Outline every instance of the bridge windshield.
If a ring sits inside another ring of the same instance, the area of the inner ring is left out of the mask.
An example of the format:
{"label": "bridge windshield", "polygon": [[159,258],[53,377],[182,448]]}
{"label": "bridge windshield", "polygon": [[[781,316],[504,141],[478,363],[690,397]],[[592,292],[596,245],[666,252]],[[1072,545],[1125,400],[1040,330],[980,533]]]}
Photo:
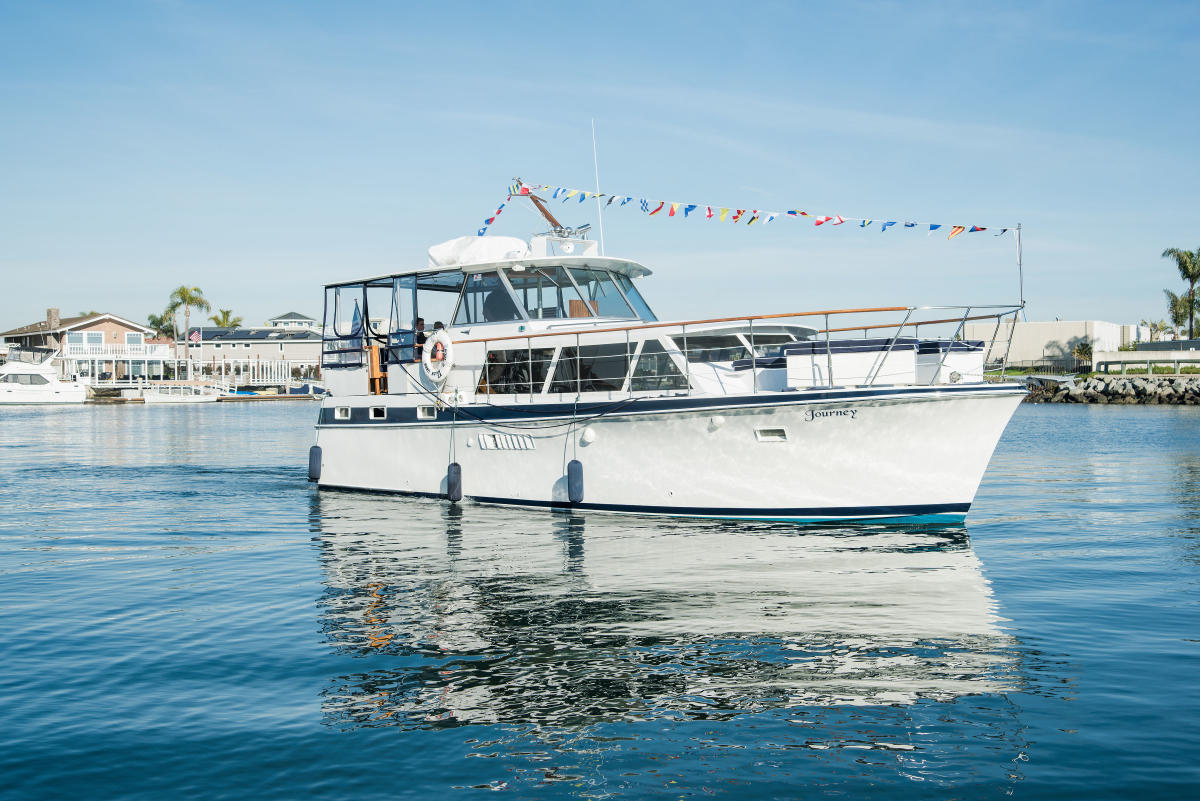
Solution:
{"label": "bridge windshield", "polygon": [[655,321],[656,317],[626,276],[605,269],[555,266],[525,266],[504,268],[504,274],[530,320],[545,319],[603,317]]}
{"label": "bridge windshield", "polygon": [[505,274],[515,293],[530,319],[549,319],[591,317],[593,313],[564,268],[560,266],[545,267],[507,268]]}

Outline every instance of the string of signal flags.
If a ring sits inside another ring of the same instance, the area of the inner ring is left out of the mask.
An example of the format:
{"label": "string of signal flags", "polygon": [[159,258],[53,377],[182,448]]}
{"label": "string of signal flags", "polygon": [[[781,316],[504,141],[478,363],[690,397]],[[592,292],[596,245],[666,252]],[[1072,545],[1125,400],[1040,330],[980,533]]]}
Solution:
{"label": "string of signal flags", "polygon": [[[541,184],[530,184],[518,179],[509,188],[508,197],[484,223],[477,233],[482,237],[513,197],[528,196],[537,191],[548,194],[550,199],[565,203],[573,199],[580,203],[590,199],[607,199],[603,208],[629,206],[649,216],[678,217],[687,218],[693,214],[706,219],[724,222],[766,225],[779,218],[810,219],[815,226],[855,223],[865,229],[877,224],[881,232],[895,226],[911,229],[927,229],[927,236],[946,228],[948,241],[964,233],[976,233],[988,231],[990,227],[975,225],[947,225],[936,223],[861,218],[838,215],[816,214],[798,209],[774,211],[656,200]],[[1002,236],[1017,226],[998,228],[994,236]]]}

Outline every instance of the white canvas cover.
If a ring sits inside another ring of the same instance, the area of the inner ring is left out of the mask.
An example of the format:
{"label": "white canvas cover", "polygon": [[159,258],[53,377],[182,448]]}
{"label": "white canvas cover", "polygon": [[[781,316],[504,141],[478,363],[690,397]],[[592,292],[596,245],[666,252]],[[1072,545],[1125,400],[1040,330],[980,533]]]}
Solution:
{"label": "white canvas cover", "polygon": [[498,236],[462,236],[428,248],[428,266],[433,267],[449,267],[525,258],[529,256],[529,248],[526,242],[516,237]]}

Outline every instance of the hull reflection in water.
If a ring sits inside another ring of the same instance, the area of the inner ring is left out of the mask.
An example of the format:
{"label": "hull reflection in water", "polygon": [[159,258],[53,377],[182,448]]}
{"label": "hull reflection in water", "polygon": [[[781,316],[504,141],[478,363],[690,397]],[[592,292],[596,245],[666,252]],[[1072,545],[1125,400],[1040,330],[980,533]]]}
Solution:
{"label": "hull reflection in water", "polygon": [[321,493],[313,513],[327,584],[321,612],[327,640],[343,652],[368,657],[363,672],[335,678],[322,700],[327,722],[334,725],[431,727],[500,723],[558,726],[647,718],[723,719],[749,712],[815,705],[900,705],[1008,690],[1016,661],[964,527],[930,529],[883,527],[804,529],[785,525],[556,515],[536,516],[494,508],[446,508],[439,502]]}

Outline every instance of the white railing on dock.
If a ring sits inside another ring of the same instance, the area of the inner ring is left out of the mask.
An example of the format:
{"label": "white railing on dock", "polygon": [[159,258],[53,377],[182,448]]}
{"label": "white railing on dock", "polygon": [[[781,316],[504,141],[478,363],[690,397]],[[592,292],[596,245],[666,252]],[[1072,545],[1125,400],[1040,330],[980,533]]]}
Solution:
{"label": "white railing on dock", "polygon": [[[319,373],[314,363],[283,360],[263,360],[253,359],[200,362],[196,360],[181,360],[167,359],[139,374],[124,372],[120,375],[107,367],[95,370],[95,374],[86,379],[93,387],[130,388],[163,384],[222,384],[230,387],[245,386],[288,386],[293,384],[310,383],[319,378]],[[76,372],[85,360],[78,358],[75,362]]]}

